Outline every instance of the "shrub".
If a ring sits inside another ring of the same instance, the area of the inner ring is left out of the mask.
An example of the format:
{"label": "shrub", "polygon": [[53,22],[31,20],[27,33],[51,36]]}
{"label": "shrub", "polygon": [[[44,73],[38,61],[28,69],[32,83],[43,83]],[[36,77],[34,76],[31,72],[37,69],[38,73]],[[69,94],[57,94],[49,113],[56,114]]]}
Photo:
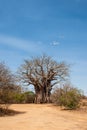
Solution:
{"label": "shrub", "polygon": [[24,93],[25,97],[25,102],[28,103],[34,103],[35,97],[35,96],[34,92],[30,91]]}
{"label": "shrub", "polygon": [[14,99],[14,103],[24,103],[25,99],[25,97],[23,93],[15,93],[13,99]]}
{"label": "shrub", "polygon": [[14,98],[14,103],[34,103],[35,95],[32,91],[27,91],[29,92],[18,93],[14,94],[13,100]]}
{"label": "shrub", "polygon": [[81,98],[81,91],[76,88],[73,87],[69,85],[65,85],[61,88],[57,88],[53,93],[51,99],[52,97],[52,102],[58,105],[63,106],[68,109],[75,109],[79,107]]}

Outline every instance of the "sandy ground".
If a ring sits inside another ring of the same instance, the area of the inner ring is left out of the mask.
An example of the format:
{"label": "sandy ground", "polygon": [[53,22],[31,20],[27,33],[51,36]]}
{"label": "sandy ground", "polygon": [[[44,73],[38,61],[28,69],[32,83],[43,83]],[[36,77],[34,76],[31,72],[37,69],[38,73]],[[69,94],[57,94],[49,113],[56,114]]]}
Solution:
{"label": "sandy ground", "polygon": [[17,114],[13,116],[0,117],[0,130],[87,130],[87,113],[82,113],[78,112],[61,110],[60,108],[49,104],[42,105],[34,104],[13,104],[15,105],[11,105],[10,108],[21,112],[20,114]]}

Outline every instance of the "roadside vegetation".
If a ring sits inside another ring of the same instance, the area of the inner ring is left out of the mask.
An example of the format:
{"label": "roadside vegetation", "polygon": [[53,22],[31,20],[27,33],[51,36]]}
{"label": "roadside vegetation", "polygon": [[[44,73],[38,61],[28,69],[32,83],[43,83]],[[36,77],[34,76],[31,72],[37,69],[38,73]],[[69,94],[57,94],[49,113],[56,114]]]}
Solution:
{"label": "roadside vegetation", "polygon": [[69,84],[65,84],[63,87],[57,88],[56,88],[52,94],[51,98],[53,103],[57,105],[65,108],[66,109],[76,109],[80,107],[80,105],[83,93],[82,92],[82,91],[74,87]]}

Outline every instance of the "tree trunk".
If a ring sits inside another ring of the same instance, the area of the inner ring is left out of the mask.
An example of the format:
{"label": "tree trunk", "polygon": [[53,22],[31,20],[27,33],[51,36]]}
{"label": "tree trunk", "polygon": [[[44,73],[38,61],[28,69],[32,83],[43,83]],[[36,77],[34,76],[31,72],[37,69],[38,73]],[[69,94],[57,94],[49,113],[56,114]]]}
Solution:
{"label": "tree trunk", "polygon": [[36,92],[35,103],[49,103],[50,101],[50,94],[49,96],[48,91],[45,91],[43,87],[39,92]]}

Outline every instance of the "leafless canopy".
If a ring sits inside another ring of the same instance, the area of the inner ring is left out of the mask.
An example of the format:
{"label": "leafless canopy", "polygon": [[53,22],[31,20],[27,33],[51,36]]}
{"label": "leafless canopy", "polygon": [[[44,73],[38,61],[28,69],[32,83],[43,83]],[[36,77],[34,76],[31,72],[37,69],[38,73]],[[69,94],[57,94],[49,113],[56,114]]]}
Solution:
{"label": "leafless canopy", "polygon": [[17,91],[18,87],[15,85],[15,80],[14,75],[12,75],[10,70],[9,69],[4,63],[0,63],[0,103],[5,103],[10,102],[7,100],[9,100],[8,96],[9,98],[11,93],[12,95],[13,90],[14,92]]}
{"label": "leafless canopy", "polygon": [[3,63],[0,63],[0,88],[6,87],[4,88],[9,87],[7,86],[13,84],[14,80],[13,81],[13,76],[10,71],[8,67],[5,67],[7,66]]}
{"label": "leafless canopy", "polygon": [[26,60],[25,59],[24,64],[21,65],[20,70],[21,79],[23,82],[24,83],[28,83],[28,85],[32,84],[33,85],[35,89],[36,95],[43,95],[39,97],[42,97],[41,102],[47,101],[49,96],[50,96],[50,93],[53,86],[65,80],[66,80],[66,79],[69,75],[68,71],[69,67],[69,66],[62,62],[63,63],[58,63],[51,58],[51,57],[44,55],[43,56],[31,59],[32,60]]}

